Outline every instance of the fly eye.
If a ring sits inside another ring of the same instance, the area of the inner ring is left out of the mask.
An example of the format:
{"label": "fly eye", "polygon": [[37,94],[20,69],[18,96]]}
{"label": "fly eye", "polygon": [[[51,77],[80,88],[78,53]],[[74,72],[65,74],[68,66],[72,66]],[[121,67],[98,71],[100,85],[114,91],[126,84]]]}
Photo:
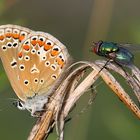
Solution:
{"label": "fly eye", "polygon": [[93,52],[96,53],[98,53],[98,50],[96,46],[93,47]]}

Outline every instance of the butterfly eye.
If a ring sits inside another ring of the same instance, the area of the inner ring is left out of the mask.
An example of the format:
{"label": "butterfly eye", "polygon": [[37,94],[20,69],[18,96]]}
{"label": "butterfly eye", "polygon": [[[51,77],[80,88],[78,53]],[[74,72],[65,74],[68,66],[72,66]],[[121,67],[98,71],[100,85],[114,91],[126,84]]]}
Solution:
{"label": "butterfly eye", "polygon": [[19,101],[13,102],[14,103],[12,104],[20,110],[25,110],[25,108],[24,103],[18,100]]}
{"label": "butterfly eye", "polygon": [[25,110],[25,107],[23,103],[19,101],[17,105],[18,109],[23,110]]}

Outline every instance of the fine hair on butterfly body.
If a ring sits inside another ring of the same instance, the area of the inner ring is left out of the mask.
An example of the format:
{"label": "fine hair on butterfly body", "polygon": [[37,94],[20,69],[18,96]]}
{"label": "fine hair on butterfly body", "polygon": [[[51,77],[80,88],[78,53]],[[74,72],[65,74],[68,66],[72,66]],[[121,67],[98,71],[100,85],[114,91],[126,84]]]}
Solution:
{"label": "fine hair on butterfly body", "polygon": [[26,109],[30,111],[32,115],[37,111],[41,111],[46,103],[48,102],[48,98],[55,90],[59,85],[61,81],[65,74],[65,70],[71,62],[71,59],[66,47],[58,40],[50,34],[42,32],[37,32],[30,30],[30,29],[15,25],[2,25],[0,28],[0,50],[1,48],[0,54],[1,60],[10,82],[12,87],[19,99],[16,105],[20,110]]}

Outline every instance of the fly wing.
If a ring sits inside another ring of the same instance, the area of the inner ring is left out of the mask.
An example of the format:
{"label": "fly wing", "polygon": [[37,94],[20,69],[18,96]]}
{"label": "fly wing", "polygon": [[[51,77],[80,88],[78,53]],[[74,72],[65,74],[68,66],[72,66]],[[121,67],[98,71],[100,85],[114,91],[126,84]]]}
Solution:
{"label": "fly wing", "polygon": [[140,44],[131,44],[127,43],[129,44],[125,43],[127,44],[118,44],[120,48],[121,47],[125,48],[132,52],[140,51]]}

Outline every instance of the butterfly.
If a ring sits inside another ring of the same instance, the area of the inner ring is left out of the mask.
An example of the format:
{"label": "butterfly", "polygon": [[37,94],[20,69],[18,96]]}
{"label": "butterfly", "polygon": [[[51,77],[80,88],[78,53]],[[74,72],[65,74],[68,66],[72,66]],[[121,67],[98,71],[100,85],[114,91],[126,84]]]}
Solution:
{"label": "butterfly", "polygon": [[65,71],[69,64],[71,59],[66,47],[58,40],[50,34],[43,32],[33,31],[27,28],[16,25],[12,25],[0,25],[0,56],[2,63],[12,87],[19,99],[16,103],[17,107],[22,110],[26,109],[31,112],[31,115],[35,114],[35,112],[42,110],[44,106],[48,101],[48,97],[53,93],[54,87],[60,83]]}

